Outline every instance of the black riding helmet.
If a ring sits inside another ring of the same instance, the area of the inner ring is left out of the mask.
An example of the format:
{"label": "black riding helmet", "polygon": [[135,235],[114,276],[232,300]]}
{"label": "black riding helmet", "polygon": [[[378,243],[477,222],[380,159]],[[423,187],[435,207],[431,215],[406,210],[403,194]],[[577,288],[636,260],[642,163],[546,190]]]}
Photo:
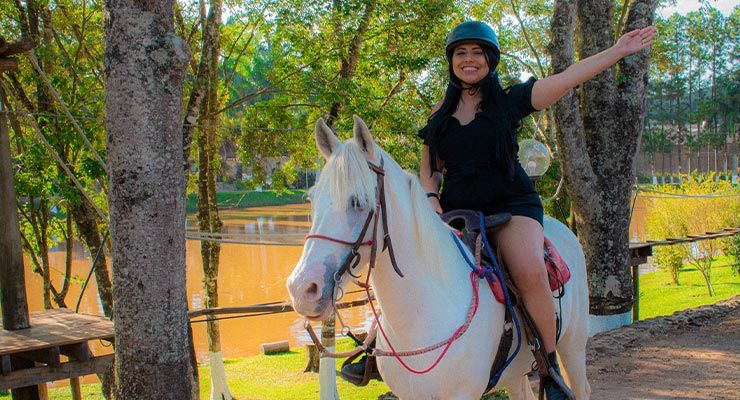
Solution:
{"label": "black riding helmet", "polygon": [[446,55],[449,63],[452,58],[452,52],[457,45],[463,43],[475,43],[489,47],[493,50],[494,56],[494,60],[488,59],[489,67],[492,72],[496,69],[500,56],[499,43],[496,35],[492,28],[480,21],[467,21],[458,25],[448,34],[446,42]]}

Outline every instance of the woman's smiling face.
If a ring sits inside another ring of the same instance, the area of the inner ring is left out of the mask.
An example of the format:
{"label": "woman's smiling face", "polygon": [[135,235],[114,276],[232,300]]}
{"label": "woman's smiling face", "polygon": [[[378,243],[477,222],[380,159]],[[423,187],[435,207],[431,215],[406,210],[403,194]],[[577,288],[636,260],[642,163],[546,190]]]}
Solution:
{"label": "woman's smiling face", "polygon": [[485,53],[483,49],[480,45],[473,43],[465,43],[457,46],[453,49],[452,59],[453,73],[463,82],[469,84],[474,84],[487,76],[490,71]]}

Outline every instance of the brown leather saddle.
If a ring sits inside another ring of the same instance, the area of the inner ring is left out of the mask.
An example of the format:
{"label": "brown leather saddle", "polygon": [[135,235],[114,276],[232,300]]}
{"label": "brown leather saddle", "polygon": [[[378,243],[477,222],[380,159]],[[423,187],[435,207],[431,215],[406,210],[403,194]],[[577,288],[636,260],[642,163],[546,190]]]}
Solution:
{"label": "brown leather saddle", "polygon": [[[480,227],[480,216],[477,212],[470,210],[454,210],[442,215],[442,219],[451,227],[455,229],[456,233],[461,240],[470,250],[475,257],[476,264],[490,263],[488,256],[482,248],[482,239]],[[571,276],[569,268],[551,241],[545,237],[543,256],[547,271],[551,291],[561,291]],[[511,215],[507,213],[500,213],[484,217],[483,225],[489,239],[495,238],[494,229],[509,222]],[[489,283],[496,299],[500,303],[505,304],[503,289],[499,280],[495,279]],[[496,245],[491,241],[492,246]]]}

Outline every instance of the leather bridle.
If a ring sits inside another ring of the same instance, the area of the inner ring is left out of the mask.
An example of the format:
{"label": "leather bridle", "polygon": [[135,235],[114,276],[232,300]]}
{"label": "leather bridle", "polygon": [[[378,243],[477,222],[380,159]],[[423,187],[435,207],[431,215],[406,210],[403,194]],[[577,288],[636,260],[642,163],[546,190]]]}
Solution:
{"label": "leather bridle", "polygon": [[[380,166],[367,161],[369,168],[376,174],[377,180],[376,190],[377,198],[375,209],[369,211],[364,223],[362,229],[357,238],[353,241],[347,241],[320,234],[310,234],[305,237],[306,240],[314,238],[326,240],[341,244],[350,245],[350,251],[334,275],[335,285],[338,285],[342,277],[345,273],[349,273],[352,277],[358,278],[351,271],[359,264],[360,260],[359,247],[366,245],[371,246],[370,252],[369,269],[374,268],[377,255],[377,243],[378,215],[382,222],[382,226],[384,234],[383,239],[383,247],[382,251],[388,250],[392,265],[396,273],[403,278],[404,276],[397,264],[388,227],[384,183],[385,172],[383,168],[384,162],[381,156]],[[363,240],[370,226],[371,221],[373,226],[371,239],[366,241]]]}

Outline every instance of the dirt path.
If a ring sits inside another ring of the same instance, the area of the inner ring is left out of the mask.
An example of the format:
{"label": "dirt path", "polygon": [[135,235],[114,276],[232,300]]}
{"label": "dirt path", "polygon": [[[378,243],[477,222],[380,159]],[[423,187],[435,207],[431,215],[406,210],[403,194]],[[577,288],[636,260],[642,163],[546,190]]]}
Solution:
{"label": "dirt path", "polygon": [[740,400],[740,295],[730,299],[713,305],[679,312],[671,316],[641,321],[632,325],[594,336],[588,343],[588,375],[592,390],[592,399],[606,400],[659,399],[719,399]]}

